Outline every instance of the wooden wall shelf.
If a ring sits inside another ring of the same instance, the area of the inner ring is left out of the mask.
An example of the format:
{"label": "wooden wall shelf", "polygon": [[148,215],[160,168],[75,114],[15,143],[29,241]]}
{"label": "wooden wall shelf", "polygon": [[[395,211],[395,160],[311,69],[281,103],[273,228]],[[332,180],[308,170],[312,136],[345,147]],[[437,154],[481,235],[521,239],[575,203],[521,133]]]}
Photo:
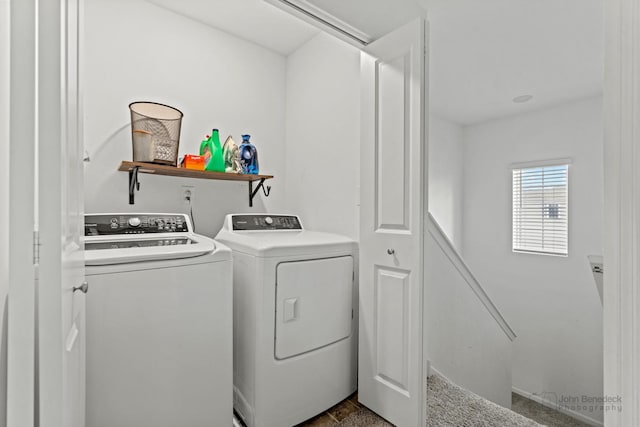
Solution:
{"label": "wooden wall shelf", "polygon": [[[249,183],[249,206],[252,207],[254,197],[261,187],[266,197],[269,195],[271,187],[263,185],[266,179],[275,178],[271,175],[240,174],[226,173],[196,170],[183,168],[179,168],[172,166],[140,162],[122,161],[118,170],[129,173],[129,203],[134,205],[134,196],[135,190],[139,190],[140,186],[138,179],[138,174],[142,173],[169,176],[203,179],[223,180],[232,181],[244,181]],[[253,189],[253,182],[259,181],[258,185]]]}

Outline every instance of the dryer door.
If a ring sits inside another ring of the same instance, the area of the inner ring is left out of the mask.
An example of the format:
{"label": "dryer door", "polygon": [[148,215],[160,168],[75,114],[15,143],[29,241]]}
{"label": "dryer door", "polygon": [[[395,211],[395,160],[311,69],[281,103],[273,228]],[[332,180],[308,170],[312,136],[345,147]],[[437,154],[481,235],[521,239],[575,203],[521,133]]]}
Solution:
{"label": "dryer door", "polygon": [[276,327],[275,354],[276,359],[284,359],[317,349],[339,341],[350,336],[352,329],[353,259],[350,255],[342,257],[279,263],[277,270],[275,323]]}

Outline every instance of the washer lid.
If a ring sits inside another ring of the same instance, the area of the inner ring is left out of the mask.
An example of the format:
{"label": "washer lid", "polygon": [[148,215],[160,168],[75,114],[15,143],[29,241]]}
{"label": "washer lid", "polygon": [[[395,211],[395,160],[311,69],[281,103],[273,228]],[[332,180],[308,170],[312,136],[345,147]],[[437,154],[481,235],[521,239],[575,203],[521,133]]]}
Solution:
{"label": "washer lid", "polygon": [[85,245],[85,265],[91,266],[98,265],[105,265],[187,258],[200,256],[219,252],[221,259],[229,259],[228,251],[217,251],[216,243],[212,240],[203,236],[190,234],[186,235],[163,234],[145,238],[137,236],[120,236],[116,239],[112,238],[86,238]]}
{"label": "washer lid", "polygon": [[323,253],[353,253],[357,248],[356,242],[342,235],[304,230],[296,231],[267,231],[263,232],[249,231],[233,231],[222,229],[214,239],[228,246],[233,250],[259,257],[269,257]]}

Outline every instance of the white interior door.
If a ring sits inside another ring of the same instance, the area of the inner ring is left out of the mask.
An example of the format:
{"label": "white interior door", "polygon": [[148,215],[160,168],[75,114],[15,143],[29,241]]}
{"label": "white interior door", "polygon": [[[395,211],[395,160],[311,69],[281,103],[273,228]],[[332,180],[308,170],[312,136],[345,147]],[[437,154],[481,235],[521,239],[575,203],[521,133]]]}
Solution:
{"label": "white interior door", "polygon": [[79,47],[81,24],[81,0],[67,0],[59,2],[38,1],[38,159],[38,222],[40,238],[40,251],[38,297],[38,339],[39,417],[40,427],[84,427],[84,294],[81,290],[73,292],[84,283],[83,222],[83,175],[79,78]]}
{"label": "white interior door", "polygon": [[83,27],[83,0],[66,0],[66,37],[63,47],[63,105],[64,111],[61,149],[62,157],[60,174],[62,185],[61,193],[62,207],[61,219],[62,229],[62,271],[61,288],[63,345],[63,427],[85,427],[85,395],[86,387],[85,362],[85,291],[74,291],[74,287],[85,285],[84,252],[84,170],[83,161],[84,147],[82,122],[81,61],[81,54]]}
{"label": "white interior door", "polygon": [[426,210],[426,73],[425,47],[426,22],[419,18],[368,45],[362,56],[361,203],[359,366],[359,401],[399,427],[424,425],[423,409],[425,376],[422,359],[423,339],[423,214]]}

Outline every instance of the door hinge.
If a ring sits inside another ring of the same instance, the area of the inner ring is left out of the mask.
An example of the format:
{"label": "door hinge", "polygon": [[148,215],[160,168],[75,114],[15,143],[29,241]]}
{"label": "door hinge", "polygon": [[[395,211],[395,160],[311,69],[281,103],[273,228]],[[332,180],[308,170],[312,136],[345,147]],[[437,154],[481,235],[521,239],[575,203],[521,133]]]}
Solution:
{"label": "door hinge", "polygon": [[34,265],[38,265],[40,260],[40,249],[39,249],[41,245],[38,231],[34,231],[33,234],[33,263]]}

